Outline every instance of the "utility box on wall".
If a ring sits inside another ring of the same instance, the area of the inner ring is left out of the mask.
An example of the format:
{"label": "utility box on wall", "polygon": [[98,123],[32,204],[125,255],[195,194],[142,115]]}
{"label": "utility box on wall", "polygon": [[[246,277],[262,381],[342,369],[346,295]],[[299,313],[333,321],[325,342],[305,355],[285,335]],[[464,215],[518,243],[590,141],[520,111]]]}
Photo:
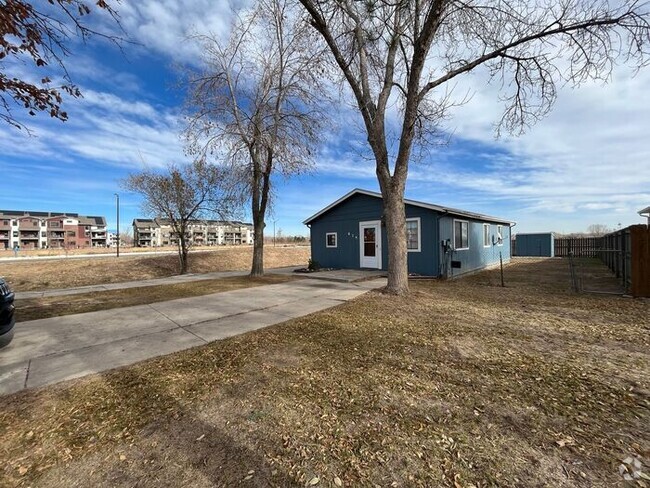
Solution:
{"label": "utility box on wall", "polygon": [[553,233],[536,233],[534,234],[517,234],[515,238],[515,244],[514,255],[517,256],[542,257],[555,257],[554,241],[554,237]]}

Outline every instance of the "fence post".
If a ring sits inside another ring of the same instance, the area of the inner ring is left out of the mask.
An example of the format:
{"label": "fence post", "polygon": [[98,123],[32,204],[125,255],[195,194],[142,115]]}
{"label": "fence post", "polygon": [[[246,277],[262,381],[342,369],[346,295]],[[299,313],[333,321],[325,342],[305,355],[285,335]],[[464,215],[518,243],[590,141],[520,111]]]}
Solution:
{"label": "fence post", "polygon": [[638,297],[650,297],[650,226],[642,225],[637,225],[629,227],[630,235],[630,260],[631,282],[630,291],[633,296]]}
{"label": "fence post", "polygon": [[572,283],[572,287],[575,292],[579,292],[579,289],[577,277],[574,260],[573,259],[573,253],[569,251],[569,256],[570,272]]}
{"label": "fence post", "polygon": [[504,282],[503,263],[502,256],[502,252],[499,252],[500,258],[500,270],[501,286],[504,287],[505,287]]}

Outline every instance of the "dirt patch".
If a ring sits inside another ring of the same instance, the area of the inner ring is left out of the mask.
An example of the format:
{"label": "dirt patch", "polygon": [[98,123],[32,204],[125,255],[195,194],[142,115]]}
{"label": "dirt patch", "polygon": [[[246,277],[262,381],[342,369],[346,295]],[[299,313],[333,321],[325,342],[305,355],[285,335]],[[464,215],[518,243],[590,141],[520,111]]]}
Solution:
{"label": "dirt patch", "polygon": [[[178,257],[173,254],[154,256],[139,256],[132,254],[119,257],[83,258],[13,262],[0,262],[0,275],[5,277],[16,291],[25,291],[66,288],[107,283],[116,283],[137,280],[166,277],[178,274]],[[223,247],[210,251],[190,253],[189,273],[201,273],[223,271],[249,270],[252,259],[252,249],[249,245],[240,247]],[[308,259],[310,254],[310,248],[304,247],[265,247],[264,264],[266,268],[303,265]]]}
{"label": "dirt patch", "polygon": [[513,271],[507,289],[489,284],[499,279],[496,270],[455,282],[413,282],[408,297],[394,297],[371,293],[338,307],[272,327],[106,373],[0,398],[0,447],[4,457],[0,485],[60,487],[73,485],[202,486],[413,486],[534,486],[623,487],[619,467],[626,458],[638,459],[646,475],[650,469],[650,331],[648,302],[600,295],[576,295],[570,291],[565,263],[550,260]]}

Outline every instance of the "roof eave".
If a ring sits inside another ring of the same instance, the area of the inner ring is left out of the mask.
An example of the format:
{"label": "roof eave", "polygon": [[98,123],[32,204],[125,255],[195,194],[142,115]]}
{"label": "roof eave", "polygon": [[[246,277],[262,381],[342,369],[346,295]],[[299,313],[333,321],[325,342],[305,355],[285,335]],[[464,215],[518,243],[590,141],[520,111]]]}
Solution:
{"label": "roof eave", "polygon": [[[408,199],[404,199],[404,204],[425,208],[439,212],[463,217],[509,225],[510,226],[516,223],[508,220],[470,212],[466,212],[459,209],[449,208]],[[362,194],[382,199],[381,193],[355,188],[340,198],[310,217],[303,221],[303,225],[308,225],[316,219],[349,198],[356,194]]]}

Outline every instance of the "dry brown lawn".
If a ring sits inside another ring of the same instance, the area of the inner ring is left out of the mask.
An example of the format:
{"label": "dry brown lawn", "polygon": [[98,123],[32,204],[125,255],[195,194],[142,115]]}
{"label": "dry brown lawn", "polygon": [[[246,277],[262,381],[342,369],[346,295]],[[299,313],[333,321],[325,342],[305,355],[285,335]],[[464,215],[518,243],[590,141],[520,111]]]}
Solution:
{"label": "dry brown lawn", "polygon": [[[52,260],[34,260],[18,262],[0,262],[0,276],[4,276],[16,291],[24,291],[65,288],[106,283],[113,283],[171,276],[178,273],[178,257],[174,254],[166,254],[158,256],[138,256],[134,254],[115,257],[60,259]],[[252,256],[252,246],[221,247],[214,250],[190,253],[189,273],[202,273],[220,271],[246,270],[250,268]],[[305,265],[310,255],[310,247],[279,247],[265,246],[265,268]]]}
{"label": "dry brown lawn", "polygon": [[[18,256],[21,257],[47,256],[68,256],[92,254],[116,254],[117,251],[115,247],[108,248],[102,247],[96,248],[60,249],[35,249],[31,250],[25,249],[20,250]],[[142,247],[120,246],[120,254],[123,255],[145,253],[153,251],[163,251],[176,252],[176,246],[162,246],[153,248],[149,247]],[[6,249],[2,248],[0,251],[0,258],[14,258],[15,255],[13,249]],[[214,250],[215,246],[194,246],[193,250]],[[309,248],[309,243],[302,243],[293,244],[283,243],[277,245],[290,246],[301,245]],[[265,241],[265,246],[272,247],[272,241]]]}
{"label": "dry brown lawn", "polygon": [[646,477],[650,472],[650,304],[646,301],[603,295],[571,293],[566,262],[560,259],[518,263],[506,268],[506,288],[498,287],[498,271],[489,271],[455,282],[416,281],[407,297],[386,296],[374,292],[330,310],[251,333],[102,374],[0,398],[1,485],[56,487],[81,486],[206,486],[447,486],[452,487],[521,486],[598,487],[624,486],[619,466],[633,467],[635,460]]}
{"label": "dry brown lawn", "polygon": [[132,306],[229,291],[239,289],[287,282],[297,278],[292,276],[268,274],[262,277],[254,278],[247,276],[222,278],[169,285],[160,285],[69,295],[16,300],[16,315],[21,322],[45,318]]}
{"label": "dry brown lawn", "polygon": [[[19,257],[52,256],[69,256],[87,254],[116,254],[117,251],[115,247],[105,248],[107,247],[99,247],[91,248],[85,247],[83,248],[61,249],[56,248],[44,249],[21,249],[18,254]],[[168,246],[152,248],[150,247],[142,247],[120,246],[120,254],[126,254],[156,251],[176,251],[176,246]],[[11,258],[15,256],[14,251],[10,248],[6,249],[0,249],[0,257]],[[202,246],[198,246],[194,249],[201,250],[207,250],[214,249],[214,247]]]}

